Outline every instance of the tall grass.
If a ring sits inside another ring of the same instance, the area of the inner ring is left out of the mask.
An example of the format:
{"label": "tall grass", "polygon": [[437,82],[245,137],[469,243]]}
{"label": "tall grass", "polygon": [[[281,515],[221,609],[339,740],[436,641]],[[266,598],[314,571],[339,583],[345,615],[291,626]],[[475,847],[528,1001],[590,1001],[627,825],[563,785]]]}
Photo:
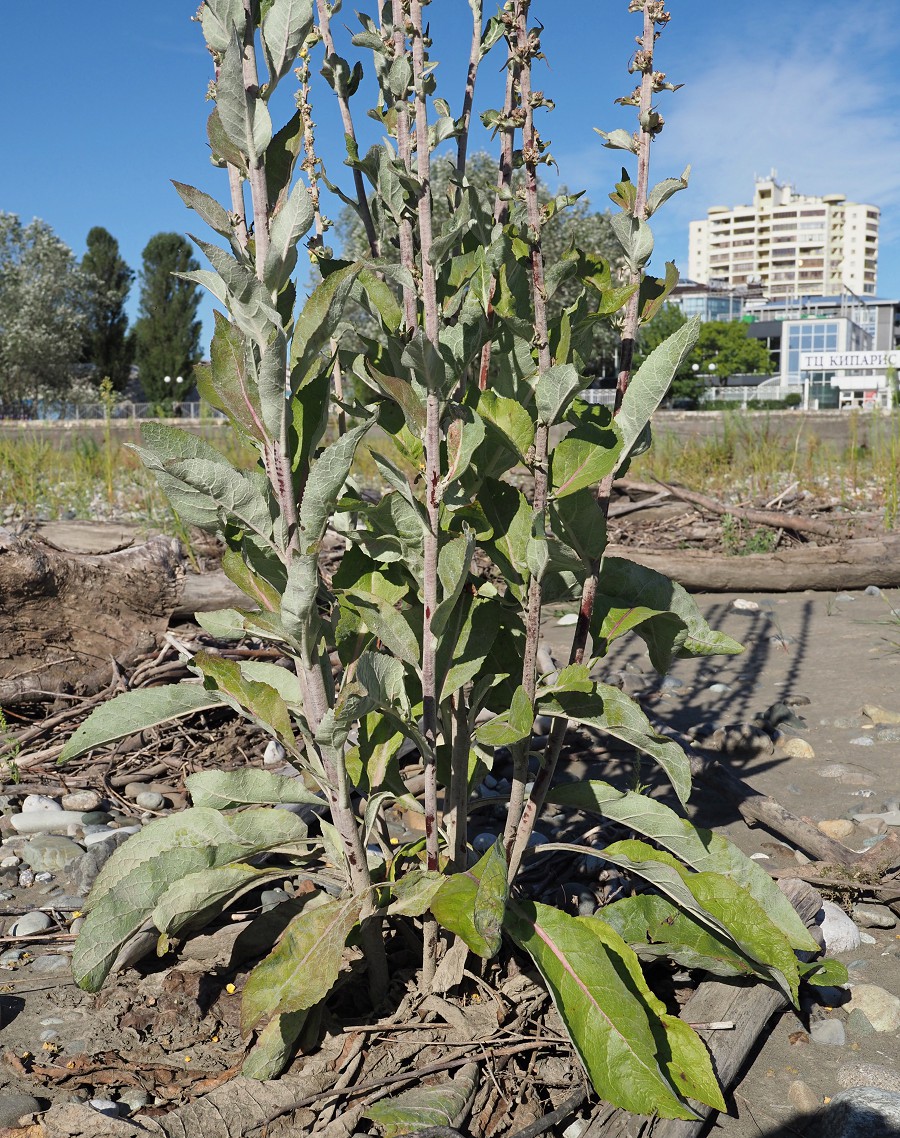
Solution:
{"label": "tall grass", "polygon": [[850,412],[847,442],[828,441],[816,432],[813,419],[803,418],[788,433],[767,416],[745,417],[738,412],[726,413],[715,434],[708,437],[684,438],[662,428],[655,433],[652,449],[636,459],[631,469],[633,478],[673,481],[703,492],[771,499],[796,482],[798,490],[851,507],[866,506],[884,510],[886,525],[891,529],[897,522],[900,505],[900,414],[866,416],[864,423],[856,412]]}

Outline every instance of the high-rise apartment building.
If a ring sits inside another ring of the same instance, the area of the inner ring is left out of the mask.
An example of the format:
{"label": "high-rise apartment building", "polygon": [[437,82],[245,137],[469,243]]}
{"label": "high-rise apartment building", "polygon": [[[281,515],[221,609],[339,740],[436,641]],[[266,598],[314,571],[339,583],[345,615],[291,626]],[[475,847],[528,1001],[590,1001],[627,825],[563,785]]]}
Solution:
{"label": "high-rise apartment building", "polygon": [[753,206],[710,207],[705,220],[690,222],[688,277],[704,284],[716,279],[730,286],[759,284],[770,298],[837,295],[846,288],[861,296],[872,296],[876,293],[879,209],[872,205],[849,202],[843,195],[809,196],[796,193],[792,186],[777,182],[774,174],[756,180]]}

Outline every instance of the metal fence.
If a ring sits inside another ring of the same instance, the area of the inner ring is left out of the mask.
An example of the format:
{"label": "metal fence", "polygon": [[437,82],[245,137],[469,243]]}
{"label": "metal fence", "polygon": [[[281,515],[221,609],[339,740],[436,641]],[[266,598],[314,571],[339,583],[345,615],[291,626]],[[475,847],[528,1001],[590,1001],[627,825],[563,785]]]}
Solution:
{"label": "metal fence", "polygon": [[104,421],[108,415],[114,421],[167,418],[198,419],[217,419],[223,417],[221,412],[202,402],[176,402],[167,407],[156,404],[129,401],[113,405],[108,413],[106,405],[100,402],[83,404],[72,403],[43,405],[29,409],[32,413],[24,421],[57,422],[75,422]]}

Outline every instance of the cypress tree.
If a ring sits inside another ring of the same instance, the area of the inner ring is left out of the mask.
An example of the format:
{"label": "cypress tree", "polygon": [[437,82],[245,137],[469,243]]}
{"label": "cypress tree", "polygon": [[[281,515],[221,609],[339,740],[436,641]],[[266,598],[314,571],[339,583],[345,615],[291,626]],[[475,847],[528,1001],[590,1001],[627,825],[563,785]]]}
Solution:
{"label": "cypress tree", "polygon": [[[172,274],[195,271],[199,268],[186,239],[175,233],[159,233],[151,238],[143,252],[139,317],[135,325],[136,361],[139,369],[141,386],[149,402],[167,403],[187,393],[191,385],[194,365],[201,359],[200,343],[201,323],[196,317],[201,296],[199,286]],[[176,385],[177,376],[182,376],[182,383]],[[170,376],[170,383],[165,383],[165,376]]]}

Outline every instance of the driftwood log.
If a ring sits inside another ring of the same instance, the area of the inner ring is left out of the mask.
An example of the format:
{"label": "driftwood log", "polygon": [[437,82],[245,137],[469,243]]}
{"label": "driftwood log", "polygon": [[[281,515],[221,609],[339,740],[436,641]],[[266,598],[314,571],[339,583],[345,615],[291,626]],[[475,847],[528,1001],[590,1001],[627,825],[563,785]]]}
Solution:
{"label": "driftwood log", "polygon": [[624,557],[665,574],[680,583],[690,592],[756,591],[760,592],[835,591],[864,588],[871,585],[887,588],[900,587],[900,534],[886,534],[880,537],[847,539],[823,546],[799,546],[770,553],[729,556],[705,550],[655,550],[626,546],[609,546],[607,555]]}
{"label": "driftwood log", "polygon": [[93,693],[110,682],[113,661],[125,669],[150,649],[165,630],[182,591],[185,572],[183,551],[177,541],[160,535],[140,544],[105,554],[75,553],[59,549],[50,542],[0,529],[0,705],[20,704],[61,692]]}

